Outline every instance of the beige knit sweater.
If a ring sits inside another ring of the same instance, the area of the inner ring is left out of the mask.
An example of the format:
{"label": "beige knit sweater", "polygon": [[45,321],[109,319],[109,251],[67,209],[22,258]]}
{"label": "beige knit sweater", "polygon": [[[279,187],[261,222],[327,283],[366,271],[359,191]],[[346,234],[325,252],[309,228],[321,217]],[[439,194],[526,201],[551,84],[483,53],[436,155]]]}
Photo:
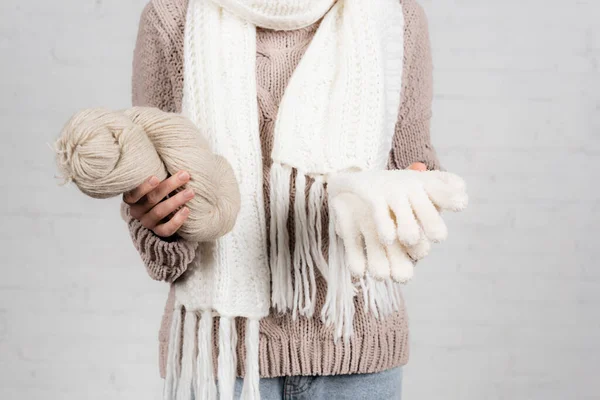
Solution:
{"label": "beige knit sweater", "polygon": [[[357,312],[354,322],[354,335],[350,343],[334,343],[331,329],[324,326],[319,317],[326,293],[326,284],[319,275],[315,317],[311,319],[300,317],[294,321],[290,314],[282,315],[273,312],[260,323],[260,372],[262,377],[302,375],[323,375],[377,372],[404,364],[408,361],[408,329],[406,313],[404,309],[382,321],[365,312],[359,295],[356,301]],[[133,66],[133,106],[156,106],[165,111],[180,112],[183,86],[183,37],[188,0],[153,0],[145,9],[141,18]],[[390,169],[402,169],[417,161],[423,162],[431,169],[439,168],[437,157],[431,145],[429,132],[432,95],[432,68],[427,23],[422,8],[413,0],[403,0],[406,24],[405,33],[405,64],[401,104],[389,164]],[[257,33],[257,77],[260,129],[264,167],[265,208],[269,206],[268,189],[274,123],[278,107],[289,78],[303,55],[318,26],[318,24],[295,31],[276,31],[259,29]],[[184,271],[195,256],[195,246],[178,238],[163,240],[141,226],[138,221],[127,217],[131,235],[151,278],[173,283]],[[172,289],[167,302],[159,336],[160,348],[160,371],[163,378],[174,297]],[[238,349],[238,374],[242,376],[244,360],[244,348],[240,345]],[[244,335],[243,324],[238,324],[240,338]],[[124,215],[129,216],[125,205]],[[289,228],[293,230],[293,220]]]}

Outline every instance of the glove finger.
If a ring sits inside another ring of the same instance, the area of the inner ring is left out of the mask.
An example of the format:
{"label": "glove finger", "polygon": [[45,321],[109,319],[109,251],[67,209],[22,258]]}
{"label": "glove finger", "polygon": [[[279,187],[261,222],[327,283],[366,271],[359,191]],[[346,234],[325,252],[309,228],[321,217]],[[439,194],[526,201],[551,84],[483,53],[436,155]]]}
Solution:
{"label": "glove finger", "polygon": [[406,246],[406,251],[409,257],[415,261],[421,260],[422,259],[429,254],[431,247],[431,243],[421,228],[421,236],[417,243],[410,246]]}
{"label": "glove finger", "polygon": [[443,171],[430,171],[428,180],[427,178],[424,183],[427,193],[434,204],[442,210],[451,211],[462,211],[468,206],[468,196],[466,190],[466,185],[463,179],[454,174]]}
{"label": "glove finger", "polygon": [[364,251],[364,247],[360,232],[359,226],[356,222],[356,208],[353,204],[353,195],[349,194],[342,194],[332,199],[332,206],[335,213],[335,223],[336,231],[344,243],[344,248],[346,255],[348,266],[352,275],[359,277],[364,277],[366,268],[366,259]]}
{"label": "glove finger", "polygon": [[424,231],[427,238],[434,242],[440,242],[446,239],[447,235],[447,228],[440,214],[431,201],[424,190],[416,190],[409,193],[409,199],[416,217]]}
{"label": "glove finger", "polygon": [[398,240],[387,247],[387,252],[390,264],[391,276],[392,280],[399,283],[406,283],[412,278],[414,271],[414,266],[413,262],[406,253],[405,250]]}
{"label": "glove finger", "polygon": [[376,196],[374,197],[370,197],[368,205],[371,207],[372,218],[375,225],[375,230],[377,233],[381,242],[385,244],[389,244],[396,240],[396,225],[385,197],[381,196]]}
{"label": "glove finger", "polygon": [[416,219],[411,205],[407,197],[403,194],[394,194],[389,200],[390,206],[394,214],[396,222],[396,234],[401,243],[408,246],[416,244],[419,240],[421,235],[421,229]]}
{"label": "glove finger", "polygon": [[378,280],[388,279],[390,276],[390,265],[387,256],[384,244],[380,240],[374,221],[369,218],[365,218],[361,223],[361,231],[364,239],[367,256],[367,269],[372,277]]}

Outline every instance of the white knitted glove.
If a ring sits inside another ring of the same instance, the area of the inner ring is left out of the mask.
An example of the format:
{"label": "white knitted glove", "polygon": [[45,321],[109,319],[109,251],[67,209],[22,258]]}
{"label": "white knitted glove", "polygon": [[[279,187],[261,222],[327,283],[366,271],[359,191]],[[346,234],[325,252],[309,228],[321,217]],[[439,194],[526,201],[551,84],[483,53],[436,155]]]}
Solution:
{"label": "white knitted glove", "polygon": [[328,195],[335,215],[336,231],[343,241],[348,263],[352,274],[361,277],[367,272],[376,279],[392,278],[396,282],[405,282],[413,276],[413,261],[423,258],[429,252],[430,242],[439,242],[447,238],[447,229],[439,211],[459,211],[465,208],[468,202],[464,181],[459,177],[448,172],[432,171],[392,170],[394,171],[371,171],[339,174],[328,182]]}

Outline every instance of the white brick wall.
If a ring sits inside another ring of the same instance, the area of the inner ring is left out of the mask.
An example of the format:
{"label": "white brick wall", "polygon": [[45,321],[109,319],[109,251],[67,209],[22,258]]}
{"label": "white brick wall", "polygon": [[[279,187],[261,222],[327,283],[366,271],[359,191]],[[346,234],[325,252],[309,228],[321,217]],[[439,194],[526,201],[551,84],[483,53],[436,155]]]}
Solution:
{"label": "white brick wall", "polygon": [[[460,216],[449,215],[450,239],[419,265],[417,277],[406,290],[412,329],[412,360],[405,371],[405,399],[598,399],[600,394],[597,363],[600,355],[600,255],[595,238],[600,220],[600,193],[592,172],[599,170],[600,148],[600,2],[593,0],[422,0],[430,19],[435,67],[434,141],[446,168],[464,175],[470,186],[472,206]],[[3,257],[0,285],[0,399],[160,399],[161,383],[157,376],[156,336],[166,288],[148,279],[118,215],[118,201],[92,201],[71,188],[56,187],[52,152],[47,147],[71,113],[88,106],[125,107],[129,102],[131,57],[139,14],[146,0],[79,0],[45,1],[1,0],[0,7],[0,129],[5,142],[0,151],[3,176],[0,239]]]}

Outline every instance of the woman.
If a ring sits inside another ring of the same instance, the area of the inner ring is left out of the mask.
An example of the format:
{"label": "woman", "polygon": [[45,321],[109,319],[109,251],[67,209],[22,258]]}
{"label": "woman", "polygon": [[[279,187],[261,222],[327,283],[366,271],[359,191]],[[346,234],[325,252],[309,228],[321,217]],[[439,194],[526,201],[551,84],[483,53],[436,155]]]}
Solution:
{"label": "woman", "polygon": [[[363,312],[364,305],[357,300],[353,326],[354,334],[348,342],[334,340],[330,328],[318,318],[309,318],[271,310],[270,315],[260,321],[260,392],[263,399],[321,399],[342,398],[365,399],[396,399],[400,397],[402,368],[408,361],[408,328],[405,307],[384,319],[378,319],[371,313]],[[184,204],[194,196],[190,190],[175,192],[191,178],[187,172],[182,171],[161,182],[154,176],[124,197],[123,215],[128,222],[131,235],[151,278],[169,283],[176,282],[186,271],[196,255],[196,246],[179,238],[176,233],[190,213]],[[413,0],[402,0],[402,12],[404,19],[404,47],[401,97],[388,163],[388,169],[440,169],[429,135],[432,95],[432,68],[427,23],[422,8]],[[134,59],[133,84],[133,105],[149,106],[172,112],[182,112],[184,85],[184,53],[188,0],[154,0],[143,10]],[[322,17],[309,25],[296,29],[272,29],[256,26],[256,80],[259,115],[259,127],[264,179],[263,184],[264,204],[268,214],[270,190],[269,179],[275,124],[282,97],[291,77],[319,28]],[[168,298],[160,334],[160,372],[164,378],[171,321],[175,298],[173,288]],[[325,299],[326,283],[317,270],[315,315],[319,315]],[[237,359],[242,363],[246,353],[238,347]],[[236,381],[236,396],[240,395],[242,382]],[[243,378],[244,370],[238,367],[238,376]],[[243,337],[243,329],[239,329],[238,336]],[[294,188],[292,184],[291,197],[293,202]]]}

